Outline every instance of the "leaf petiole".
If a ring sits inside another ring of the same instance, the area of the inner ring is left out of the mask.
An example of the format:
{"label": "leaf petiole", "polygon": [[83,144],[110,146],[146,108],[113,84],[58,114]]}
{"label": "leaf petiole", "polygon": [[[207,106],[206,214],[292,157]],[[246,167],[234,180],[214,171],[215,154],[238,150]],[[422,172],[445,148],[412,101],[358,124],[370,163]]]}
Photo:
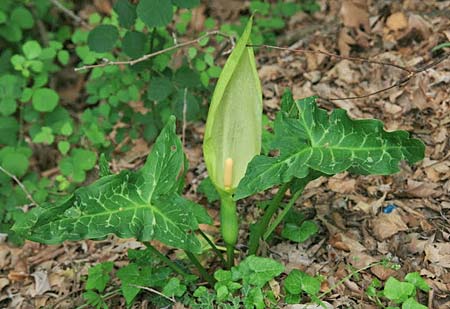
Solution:
{"label": "leaf petiole", "polygon": [[216,254],[220,259],[223,265],[225,266],[226,264],[226,262],[223,256],[223,254],[210,238],[200,229],[198,231],[201,236],[205,239]]}
{"label": "leaf petiole", "polygon": [[303,188],[301,188],[294,194],[286,206],[283,210],[276,218],[272,223],[267,229],[265,233],[264,232],[263,240],[267,240],[273,232],[275,229],[281,222],[287,214],[298,199],[303,192]]}
{"label": "leaf petiole", "polygon": [[282,185],[279,189],[275,196],[267,208],[263,216],[260,220],[255,226],[255,228],[252,232],[250,236],[248,255],[252,255],[256,254],[256,252],[259,246],[259,242],[264,232],[269,224],[272,217],[278,208],[283,198],[289,187],[290,182]]}
{"label": "leaf petiole", "polygon": [[190,275],[186,272],[180,267],[164,255],[158,251],[155,247],[148,242],[145,242],[146,247],[151,251],[151,253],[155,255],[156,256],[168,266],[177,273],[184,277],[186,277]]}
{"label": "leaf petiole", "polygon": [[202,278],[207,281],[210,285],[210,286],[214,286],[215,280],[206,270],[195,255],[192,253],[188,251],[185,251],[186,254],[189,259],[194,265],[198,270]]}

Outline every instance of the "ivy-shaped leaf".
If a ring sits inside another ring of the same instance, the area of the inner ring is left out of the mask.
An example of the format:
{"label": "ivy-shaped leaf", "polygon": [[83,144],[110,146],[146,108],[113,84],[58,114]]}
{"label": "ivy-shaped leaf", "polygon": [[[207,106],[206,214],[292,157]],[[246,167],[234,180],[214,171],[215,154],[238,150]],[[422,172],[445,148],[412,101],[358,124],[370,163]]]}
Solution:
{"label": "ivy-shaped leaf", "polygon": [[424,158],[424,144],[419,140],[410,138],[407,131],[398,131],[388,132],[383,129],[383,122],[374,119],[352,120],[343,109],[336,109],[330,115],[326,111],[317,107],[314,96],[296,102],[298,115],[294,117],[289,116],[297,114],[290,110],[291,104],[285,103],[285,109],[278,114],[274,124],[275,137],[272,149],[280,150],[280,155],[276,157],[264,156],[257,156],[250,162],[245,176],[241,181],[237,190],[235,198],[240,199],[278,184],[285,183],[295,178],[304,178],[313,170],[329,175],[333,175],[347,170],[359,174],[366,174],[389,175],[399,171],[399,164],[401,160],[405,160],[412,164]]}
{"label": "ivy-shaped leaf", "polygon": [[180,196],[178,192],[180,181],[179,177],[186,168],[184,155],[181,143],[175,132],[175,117],[171,118],[156,141],[144,167],[137,172],[124,171],[119,174],[106,176],[86,187],[78,189],[71,195],[62,201],[54,205],[48,204],[33,209],[17,222],[13,229],[33,241],[49,244],[54,244],[69,240],[93,239],[105,237],[109,234],[114,234],[123,238],[136,238],[142,241],[147,241],[155,239],[172,246],[194,252],[200,252],[201,248],[200,243],[193,233],[197,228],[199,223],[210,223],[210,219],[202,207]]}

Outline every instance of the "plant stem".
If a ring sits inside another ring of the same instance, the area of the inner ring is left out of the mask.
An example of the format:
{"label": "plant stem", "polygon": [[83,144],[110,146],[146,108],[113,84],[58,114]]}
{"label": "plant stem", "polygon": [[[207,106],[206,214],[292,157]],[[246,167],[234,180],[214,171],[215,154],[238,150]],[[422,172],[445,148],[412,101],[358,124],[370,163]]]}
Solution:
{"label": "plant stem", "polygon": [[205,239],[216,254],[220,259],[223,265],[225,266],[226,264],[226,262],[223,256],[223,254],[211,240],[203,231],[199,229],[200,230],[198,230],[201,236]]}
{"label": "plant stem", "polygon": [[254,228],[250,236],[249,244],[248,255],[252,255],[256,254],[256,252],[259,246],[259,242],[262,235],[270,222],[270,220],[275,212],[278,208],[285,194],[289,187],[289,183],[286,183],[281,186],[269,205],[266,210],[263,216],[258,223],[256,223]]}
{"label": "plant stem", "polygon": [[202,278],[205,280],[213,287],[215,282],[214,278],[209,274],[200,262],[196,256],[192,253],[188,251],[185,251],[186,254],[190,261],[195,265],[199,272]]}
{"label": "plant stem", "polygon": [[275,229],[281,222],[292,207],[295,203],[302,193],[304,188],[301,188],[293,195],[289,202],[283,210],[276,218],[272,223],[267,229],[264,234],[263,239],[263,240],[267,240]]}
{"label": "plant stem", "polygon": [[[281,222],[292,207],[301,194],[303,193],[304,189],[309,182],[325,174],[321,172],[312,170],[306,177],[302,178],[295,178],[286,185],[292,185],[291,190],[295,191],[291,199],[288,204],[270,226],[268,229],[267,227],[270,221],[270,217],[267,223],[262,229],[261,236],[263,233],[263,240],[267,240],[275,229]],[[278,207],[274,207],[271,217],[274,213]],[[284,185],[282,188],[284,189]]]}
{"label": "plant stem", "polygon": [[180,267],[164,255],[158,251],[155,247],[148,242],[145,242],[145,244],[150,251],[155,255],[162,261],[167,264],[170,268],[179,274],[184,277],[189,276],[189,274],[187,273]]}
{"label": "plant stem", "polygon": [[237,242],[238,234],[238,217],[236,208],[236,204],[232,197],[232,194],[227,192],[220,192],[221,200],[221,208],[220,212],[221,220],[221,231],[223,239],[226,245],[227,251],[227,266],[230,270],[234,263],[234,249]]}
{"label": "plant stem", "polygon": [[326,295],[330,293],[337,287],[344,283],[344,282],[348,280],[353,276],[359,273],[372,267],[377,265],[381,265],[383,262],[382,261],[378,262],[372,263],[364,267],[357,270],[353,271],[348,275],[340,280],[335,284],[327,290],[319,295],[318,298],[321,299]]}
{"label": "plant stem", "polygon": [[[107,293],[100,296],[103,300],[104,301],[113,296],[120,293],[123,290],[121,289],[117,289]],[[76,307],[76,309],[81,309],[91,306],[87,303],[84,304],[80,306]]]}

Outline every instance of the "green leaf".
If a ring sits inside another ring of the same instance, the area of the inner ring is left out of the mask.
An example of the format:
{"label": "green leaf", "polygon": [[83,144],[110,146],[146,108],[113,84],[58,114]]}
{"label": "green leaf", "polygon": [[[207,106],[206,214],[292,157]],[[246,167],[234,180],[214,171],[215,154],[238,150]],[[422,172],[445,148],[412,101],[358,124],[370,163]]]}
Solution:
{"label": "green leaf", "polygon": [[7,15],[2,11],[0,11],[0,24],[6,23],[7,19]]}
{"label": "green leaf", "polygon": [[413,273],[409,273],[404,277],[405,281],[411,283],[416,287],[423,291],[424,292],[428,292],[430,291],[430,287],[425,280],[421,276],[418,272],[411,272]]}
{"label": "green leaf", "polygon": [[41,131],[36,134],[33,138],[33,142],[36,143],[43,143],[48,145],[52,144],[54,140],[54,136],[51,128],[49,127],[41,127]]}
{"label": "green leaf", "polygon": [[136,286],[146,286],[150,283],[151,277],[151,268],[147,266],[141,267],[134,263],[130,263],[130,264],[122,268],[117,271],[117,276],[121,281],[122,285],[121,286],[122,292],[125,298],[128,305],[130,305],[141,289]]}
{"label": "green leaf", "polygon": [[313,221],[307,220],[302,223],[301,226],[295,225],[297,224],[288,223],[285,225],[282,231],[282,237],[283,237],[292,241],[301,243],[305,241],[318,232],[318,228],[317,226]]}
{"label": "green leaf", "polygon": [[320,281],[317,279],[299,270],[293,269],[286,278],[284,282],[284,286],[287,292],[295,295],[304,292],[310,295],[316,295],[320,290]]}
{"label": "green leaf", "polygon": [[181,284],[180,279],[176,278],[170,278],[166,285],[164,287],[162,293],[167,296],[170,297],[181,297],[186,291],[186,286]]}
{"label": "green leaf", "polygon": [[[202,207],[179,196],[178,189],[182,180],[177,178],[185,167],[185,159],[182,149],[181,142],[175,133],[175,120],[172,116],[156,141],[144,167],[137,172],[124,171],[119,174],[104,177],[86,187],[80,188],[71,195],[55,204],[45,204],[41,207],[37,207],[26,213],[23,219],[15,223],[14,229],[31,240],[49,244],[60,243],[65,240],[95,239],[104,237],[111,233],[123,238],[133,237],[141,241],[159,240],[165,244],[197,253],[201,253],[201,244],[192,232],[198,228],[199,218],[204,217],[195,207]],[[86,164],[86,155],[81,155],[80,159],[75,159],[76,163],[82,168],[92,167],[92,163]]]}
{"label": "green leaf", "polygon": [[412,283],[406,282],[402,282],[398,280],[393,277],[389,277],[385,284],[383,292],[384,296],[389,299],[397,303],[402,303],[415,294],[415,287]]}
{"label": "green leaf", "polygon": [[269,281],[279,275],[284,271],[284,266],[280,263],[272,259],[259,257],[253,255],[248,257],[240,263],[237,267],[233,267],[232,271],[233,277],[233,281],[238,281],[236,280],[242,279],[244,284],[252,285],[258,287],[262,287]]}
{"label": "green leaf", "polygon": [[111,51],[115,45],[119,37],[119,33],[117,28],[112,25],[99,25],[91,31],[88,36],[87,42],[90,50],[95,51],[93,52],[103,53]]}
{"label": "green leaf", "polygon": [[70,57],[69,52],[66,50],[60,50],[57,55],[58,61],[63,65],[67,65],[69,61]]}
{"label": "green leaf", "polygon": [[198,99],[190,93],[183,90],[179,90],[176,95],[173,102],[174,113],[177,118],[182,119],[186,118],[186,121],[196,121],[199,117],[200,107]]}
{"label": "green leaf", "polygon": [[42,51],[42,49],[39,43],[38,42],[33,40],[34,41],[28,41],[23,45],[22,49],[24,54],[28,60],[36,59],[37,58],[41,55]]}
{"label": "green leaf", "polygon": [[253,308],[253,306],[257,309],[262,309],[266,308],[266,305],[264,301],[264,297],[261,288],[257,287],[252,287],[249,291],[247,295],[244,300],[244,304],[246,308]]}
{"label": "green leaf", "polygon": [[156,77],[151,79],[149,87],[147,94],[148,99],[152,100],[153,101],[161,101],[165,99],[172,93],[174,88],[173,87],[172,82],[168,79],[164,77]]}
{"label": "green leaf", "polygon": [[197,189],[197,193],[198,192],[206,196],[208,203],[211,203],[220,199],[220,196],[210,178],[206,177],[200,184]]}
{"label": "green leaf", "polygon": [[111,172],[109,167],[109,163],[104,153],[100,154],[99,165],[100,172],[99,176],[102,177],[111,175]]}
{"label": "green leaf", "polygon": [[411,298],[413,297],[409,298],[403,303],[401,308],[404,309],[427,309],[428,307],[419,303],[413,298]]}
{"label": "green leaf", "polygon": [[23,85],[24,87],[24,80],[17,76],[8,74],[0,76],[0,114],[4,116],[8,116],[13,114],[17,110],[17,105],[16,101],[20,98]]}
{"label": "green leaf", "polygon": [[0,155],[0,165],[7,171],[15,176],[20,177],[24,176],[28,170],[29,162],[27,155],[17,149],[10,147],[6,147],[1,150]]}
{"label": "green leaf", "polygon": [[[286,88],[283,94],[281,101],[281,111],[285,113],[290,117],[294,118],[298,116],[298,109],[292,94],[291,90],[288,88]],[[310,97],[303,99],[308,101],[312,103],[311,104],[315,101],[315,97]]]}
{"label": "green leaf", "polygon": [[72,153],[73,160],[75,164],[78,169],[86,170],[86,171],[91,169],[95,166],[97,157],[95,152],[84,149],[74,149]]}
{"label": "green leaf", "polygon": [[59,96],[53,89],[47,88],[38,88],[34,93],[32,97],[32,103],[35,110],[41,112],[49,112],[53,111],[58,104],[59,100]]}
{"label": "green leaf", "polygon": [[177,6],[181,8],[189,8],[187,9],[193,8],[199,5],[200,4],[200,0],[171,0],[173,5]]}
{"label": "green leaf", "polygon": [[94,289],[98,290],[99,292],[103,292],[106,286],[110,279],[110,275],[109,275],[112,270],[114,265],[113,262],[104,262],[99,264],[98,264],[93,267],[89,268],[88,274],[88,278],[85,289],[91,290]]}
{"label": "green leaf", "polygon": [[375,119],[353,120],[349,118],[345,110],[339,109],[334,110],[330,115],[324,110],[318,108],[315,102],[308,98],[296,102],[299,114],[297,118],[292,118],[285,112],[280,112],[275,121],[275,138],[273,148],[281,150],[278,157],[256,156],[250,163],[245,176],[239,185],[235,198],[240,199],[279,184],[288,182],[294,178],[304,178],[310,173],[310,169],[329,175],[333,175],[347,170],[357,174],[364,174],[389,175],[399,171],[399,164],[401,160],[405,160],[412,164],[424,158],[424,144],[419,140],[410,138],[407,131],[398,131],[388,132],[383,129],[383,123]]}
{"label": "green leaf", "polygon": [[97,309],[108,309],[108,305],[106,303],[103,299],[101,295],[100,295],[94,291],[90,290],[87,291],[83,293],[83,297],[86,301],[87,304],[92,306]]}
{"label": "green leaf", "polygon": [[132,4],[127,0],[118,0],[114,6],[114,11],[118,14],[119,24],[123,27],[128,28],[132,27],[135,23],[137,17],[136,10],[136,6]]}
{"label": "green leaf", "polygon": [[0,144],[9,145],[16,144],[17,142],[17,134],[19,130],[19,125],[16,119],[12,117],[1,117],[0,115]]}
{"label": "green leaf", "polygon": [[146,51],[147,41],[148,41],[147,37],[144,33],[135,31],[128,31],[123,38],[122,47],[123,50],[126,55],[132,58],[138,58],[144,55]]}
{"label": "green leaf", "polygon": [[33,16],[29,10],[21,6],[19,6],[11,12],[10,18],[10,22],[19,27],[23,29],[29,29],[33,28],[34,24],[34,20]]}
{"label": "green leaf", "polygon": [[[253,157],[260,153],[261,147],[262,123],[262,95],[259,78],[256,69],[256,64],[252,48],[248,47],[252,26],[252,19],[250,19],[242,35],[224,67],[216,84],[208,114],[203,145],[204,156],[209,176],[216,187],[222,190],[234,190],[245,173],[248,164]],[[225,163],[227,159],[232,159],[231,178],[231,188],[226,188],[224,184],[224,177]]]}
{"label": "green leaf", "polygon": [[174,79],[173,77],[173,82],[177,84],[180,88],[193,88],[199,85],[199,81],[200,83],[198,73],[194,70],[186,66],[183,66],[175,72]]}
{"label": "green leaf", "polygon": [[66,141],[59,141],[57,147],[58,145],[58,150],[62,153],[60,154],[66,155],[70,149],[70,143]]}
{"label": "green leaf", "polygon": [[140,0],[137,9],[137,14],[140,19],[150,28],[157,27],[163,27],[170,23],[172,19],[173,15],[172,4],[169,0]]}

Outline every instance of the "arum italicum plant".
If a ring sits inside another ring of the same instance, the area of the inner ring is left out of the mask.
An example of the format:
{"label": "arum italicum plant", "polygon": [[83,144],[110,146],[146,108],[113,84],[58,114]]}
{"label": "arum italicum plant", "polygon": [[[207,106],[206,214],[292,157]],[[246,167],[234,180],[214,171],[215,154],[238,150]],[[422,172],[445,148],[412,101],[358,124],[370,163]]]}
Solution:
{"label": "arum italicum plant", "polygon": [[209,176],[221,196],[221,230],[223,239],[227,247],[228,265],[233,265],[234,248],[238,237],[238,219],[235,202],[232,196],[240,181],[245,174],[247,166],[253,157],[259,154],[261,149],[261,143],[262,93],[259,78],[257,74],[255,59],[252,48],[247,46],[250,42],[250,36],[252,25],[252,17],[227,61],[219,78],[214,91],[207,119],[203,148],[205,161]]}

